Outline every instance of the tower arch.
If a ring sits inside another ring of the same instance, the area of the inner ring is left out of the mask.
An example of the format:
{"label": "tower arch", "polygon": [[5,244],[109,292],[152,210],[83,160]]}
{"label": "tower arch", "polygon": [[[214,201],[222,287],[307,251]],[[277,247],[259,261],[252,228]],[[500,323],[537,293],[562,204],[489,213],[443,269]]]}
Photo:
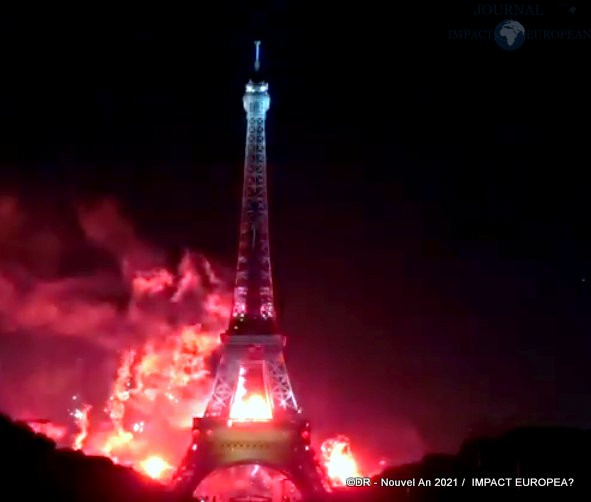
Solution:
{"label": "tower arch", "polygon": [[213,500],[213,496],[220,500],[228,500],[234,498],[258,496],[262,500],[269,499],[274,501],[287,499],[291,502],[302,500],[302,493],[286,473],[273,466],[245,462],[214,469],[198,484],[193,495],[196,498],[203,498],[207,496],[209,500]]}

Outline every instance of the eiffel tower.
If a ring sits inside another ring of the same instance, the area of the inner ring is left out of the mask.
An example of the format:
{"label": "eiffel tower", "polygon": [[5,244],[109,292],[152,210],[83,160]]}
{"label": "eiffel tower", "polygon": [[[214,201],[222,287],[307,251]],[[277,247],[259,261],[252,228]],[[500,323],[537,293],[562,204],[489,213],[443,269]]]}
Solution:
{"label": "eiffel tower", "polygon": [[330,489],[323,469],[317,461],[310,443],[310,423],[303,416],[292,389],[283,354],[286,338],[279,333],[274,305],[269,243],[265,126],[266,113],[270,106],[268,84],[260,77],[260,41],[255,43],[254,76],[246,85],[243,103],[247,118],[247,128],[239,248],[231,318],[228,330],[221,335],[222,351],[210,398],[203,417],[193,418],[192,442],[174,477],[173,488],[184,496],[191,496],[199,484],[216,469],[244,464],[256,464],[274,469],[291,480],[304,498],[319,496]]}

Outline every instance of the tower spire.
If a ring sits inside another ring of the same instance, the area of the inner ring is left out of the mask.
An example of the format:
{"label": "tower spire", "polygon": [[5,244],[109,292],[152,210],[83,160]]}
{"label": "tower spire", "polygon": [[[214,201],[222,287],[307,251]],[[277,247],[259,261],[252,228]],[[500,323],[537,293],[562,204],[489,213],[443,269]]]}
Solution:
{"label": "tower spire", "polygon": [[254,68],[255,72],[258,72],[260,68],[260,47],[261,41],[256,41],[254,42],[255,46],[255,55]]}

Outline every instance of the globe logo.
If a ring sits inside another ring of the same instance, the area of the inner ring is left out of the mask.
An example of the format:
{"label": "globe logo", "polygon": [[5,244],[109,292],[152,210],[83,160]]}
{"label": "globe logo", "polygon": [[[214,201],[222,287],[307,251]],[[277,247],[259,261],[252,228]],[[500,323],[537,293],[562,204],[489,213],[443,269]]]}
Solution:
{"label": "globe logo", "polygon": [[497,25],[494,31],[494,37],[495,41],[500,48],[510,51],[518,49],[522,45],[525,40],[525,30],[522,24],[514,20],[504,20]]}

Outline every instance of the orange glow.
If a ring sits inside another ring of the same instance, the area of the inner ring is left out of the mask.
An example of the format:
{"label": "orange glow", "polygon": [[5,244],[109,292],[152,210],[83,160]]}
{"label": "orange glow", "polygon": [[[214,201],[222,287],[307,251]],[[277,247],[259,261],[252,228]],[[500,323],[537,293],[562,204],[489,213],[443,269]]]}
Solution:
{"label": "orange glow", "polygon": [[[101,449],[101,451],[104,455],[111,456],[113,451],[118,451],[122,449],[131,443],[134,438],[133,434],[129,432],[122,429],[118,429],[108,435]],[[112,459],[116,459],[118,457],[111,457]]]}
{"label": "orange glow", "polygon": [[160,480],[164,477],[166,473],[172,469],[172,466],[166,462],[163,458],[153,455],[140,462],[140,467],[143,473],[147,475],[151,478],[156,480]]}
{"label": "orange glow", "polygon": [[74,416],[77,425],[79,429],[78,434],[74,437],[73,448],[79,450],[83,448],[84,442],[88,436],[89,422],[88,414],[91,408],[91,405],[85,405],[82,409],[75,411]]}
{"label": "orange glow", "polygon": [[345,486],[346,479],[350,477],[362,477],[356,461],[350,450],[350,441],[346,436],[340,435],[334,438],[326,439],[321,446],[322,461],[324,465],[331,484],[336,487],[341,486]]}
{"label": "orange glow", "polygon": [[230,412],[230,419],[238,421],[264,421],[271,420],[273,416],[271,407],[267,399],[260,393],[251,393],[247,392],[246,385],[245,369],[241,367],[239,375],[238,382],[234,398]]}
{"label": "orange glow", "polygon": [[166,289],[172,287],[174,283],[174,277],[167,270],[161,269],[157,269],[144,272],[142,271],[138,271],[132,282],[132,289],[137,296],[144,295],[148,295],[162,292]]}
{"label": "orange glow", "polygon": [[25,423],[36,433],[41,434],[57,442],[61,440],[66,436],[67,432],[67,428],[61,425],[55,424],[48,420],[25,420]]}

